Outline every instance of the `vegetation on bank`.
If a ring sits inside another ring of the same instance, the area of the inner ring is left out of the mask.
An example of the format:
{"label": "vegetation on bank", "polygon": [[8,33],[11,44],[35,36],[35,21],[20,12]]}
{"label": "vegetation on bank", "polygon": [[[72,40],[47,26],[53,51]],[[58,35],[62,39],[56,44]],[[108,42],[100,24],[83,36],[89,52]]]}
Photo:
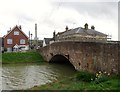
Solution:
{"label": "vegetation on bank", "polygon": [[4,64],[8,64],[11,63],[9,64],[14,63],[34,63],[38,62],[36,63],[43,62],[43,58],[42,57],[38,52],[33,51],[31,52],[18,52],[4,53],[2,55],[2,63]]}
{"label": "vegetation on bank", "polygon": [[111,76],[102,74],[102,73],[93,74],[86,72],[80,72],[78,73],[74,76],[70,78],[65,79],[56,81],[57,82],[50,83],[40,86],[36,86],[30,89],[33,90],[84,90],[82,91],[89,90],[97,90],[95,91],[102,90],[120,90],[120,76],[118,75]]}

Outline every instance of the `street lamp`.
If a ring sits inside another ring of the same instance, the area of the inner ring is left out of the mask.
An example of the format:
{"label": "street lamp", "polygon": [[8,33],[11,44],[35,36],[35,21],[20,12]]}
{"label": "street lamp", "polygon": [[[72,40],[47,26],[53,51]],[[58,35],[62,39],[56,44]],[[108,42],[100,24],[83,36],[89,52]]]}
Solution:
{"label": "street lamp", "polygon": [[32,45],[32,33],[30,34],[31,36],[31,47]]}

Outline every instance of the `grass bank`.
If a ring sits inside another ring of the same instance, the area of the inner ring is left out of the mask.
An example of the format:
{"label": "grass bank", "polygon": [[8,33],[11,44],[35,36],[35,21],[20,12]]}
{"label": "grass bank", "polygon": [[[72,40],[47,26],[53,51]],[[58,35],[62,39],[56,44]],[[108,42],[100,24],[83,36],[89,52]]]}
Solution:
{"label": "grass bank", "polygon": [[42,57],[39,53],[34,51],[35,52],[17,52],[7,53],[3,53],[2,56],[2,64],[6,64],[19,63],[36,63],[37,62],[38,63],[43,62],[43,58]]}
{"label": "grass bank", "polygon": [[115,75],[110,77],[111,76],[107,77],[109,76],[101,76],[101,74],[98,78],[98,75],[96,76],[92,74],[88,73],[80,72],[82,73],[78,73],[74,76],[66,79],[56,81],[56,82],[45,84],[47,85],[37,86],[34,87],[30,89],[32,90],[64,90],[62,91],[69,90],[80,90],[84,91],[89,90],[93,90],[97,92],[99,90],[119,90],[120,92],[120,76]]}

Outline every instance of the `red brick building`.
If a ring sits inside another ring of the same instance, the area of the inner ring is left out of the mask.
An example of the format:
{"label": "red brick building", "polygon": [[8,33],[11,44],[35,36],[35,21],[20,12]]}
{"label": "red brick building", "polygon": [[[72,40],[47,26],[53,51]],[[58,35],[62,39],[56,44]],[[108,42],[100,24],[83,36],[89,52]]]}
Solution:
{"label": "red brick building", "polygon": [[8,31],[7,35],[6,35],[2,38],[4,38],[4,50],[5,48],[8,52],[13,51],[26,50],[28,50],[29,45],[28,40],[28,38],[24,32],[22,31],[21,26],[17,26],[17,25],[14,27],[9,31]]}

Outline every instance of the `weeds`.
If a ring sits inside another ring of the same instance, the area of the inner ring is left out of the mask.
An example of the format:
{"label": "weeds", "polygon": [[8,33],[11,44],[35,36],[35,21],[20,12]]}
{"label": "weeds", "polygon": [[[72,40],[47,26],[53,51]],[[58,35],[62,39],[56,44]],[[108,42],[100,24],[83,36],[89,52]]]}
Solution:
{"label": "weeds", "polygon": [[82,72],[84,71],[80,72],[76,75],[76,80],[78,80],[79,82],[79,80],[87,82],[90,82],[92,78],[94,81],[95,77],[95,74],[94,74],[87,72]]}

